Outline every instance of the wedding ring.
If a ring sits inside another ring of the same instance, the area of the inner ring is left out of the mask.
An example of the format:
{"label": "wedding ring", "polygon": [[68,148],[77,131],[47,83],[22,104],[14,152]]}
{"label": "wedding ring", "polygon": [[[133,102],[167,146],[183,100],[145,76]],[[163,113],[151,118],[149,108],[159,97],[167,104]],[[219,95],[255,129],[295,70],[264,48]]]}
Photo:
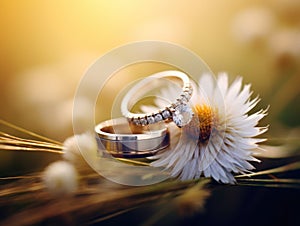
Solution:
{"label": "wedding ring", "polygon": [[[192,95],[193,91],[189,78],[185,73],[178,71],[163,71],[149,76],[134,85],[124,97],[121,104],[121,110],[124,117],[126,117],[132,124],[140,126],[144,126],[157,123],[163,121],[174,121],[178,127],[182,127],[188,124],[191,120],[193,116],[193,110],[187,105]],[[142,113],[134,113],[129,110],[150,90],[157,88],[157,83],[153,85],[153,81],[161,78],[173,79],[175,78],[181,80],[182,86],[182,90],[176,101],[172,102],[167,106],[163,108],[156,111],[144,114]]]}
{"label": "wedding ring", "polygon": [[110,154],[114,157],[131,158],[142,158],[155,155],[158,151],[163,149],[168,146],[170,141],[168,129],[159,125],[147,128],[147,130],[144,128],[129,124],[127,118],[118,118],[105,121],[99,124],[95,127],[95,131],[98,135],[97,139],[100,151],[104,149]]}

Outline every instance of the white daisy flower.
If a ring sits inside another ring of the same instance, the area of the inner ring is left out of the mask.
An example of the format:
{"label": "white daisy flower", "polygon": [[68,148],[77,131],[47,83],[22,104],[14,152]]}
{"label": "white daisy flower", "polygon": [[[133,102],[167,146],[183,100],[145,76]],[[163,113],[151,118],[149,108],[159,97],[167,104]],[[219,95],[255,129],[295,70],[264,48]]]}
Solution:
{"label": "white daisy flower", "polygon": [[[232,173],[245,173],[255,168],[248,161],[260,161],[252,156],[254,150],[258,147],[258,143],[266,139],[254,138],[267,131],[267,127],[257,127],[258,122],[267,114],[265,109],[249,115],[249,111],[254,108],[259,101],[259,98],[250,99],[252,93],[249,84],[242,87],[242,78],[237,78],[229,87],[227,73],[219,74],[216,82],[210,74],[203,75],[199,81],[198,93],[194,94],[191,100],[191,104],[194,112],[194,117],[188,125],[180,129],[170,124],[170,130],[172,142],[169,148],[157,154],[151,165],[155,167],[164,167],[170,171],[172,177],[178,177],[182,180],[196,179],[203,175],[206,177],[211,177],[217,181],[224,183],[234,183],[235,179]],[[171,87],[161,92],[165,98],[172,98],[176,91]],[[159,106],[164,106],[165,102],[160,99],[155,103]]]}

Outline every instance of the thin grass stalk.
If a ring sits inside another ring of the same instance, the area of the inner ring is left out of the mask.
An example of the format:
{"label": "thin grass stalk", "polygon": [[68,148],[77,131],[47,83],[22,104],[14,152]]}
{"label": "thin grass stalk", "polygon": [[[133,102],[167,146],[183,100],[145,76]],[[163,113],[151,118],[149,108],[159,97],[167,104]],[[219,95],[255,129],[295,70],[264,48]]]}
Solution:
{"label": "thin grass stalk", "polygon": [[44,136],[38,134],[25,129],[8,122],[4,120],[0,119],[0,124],[2,124],[8,127],[12,128],[16,130],[24,133],[36,138],[52,143],[60,145],[62,145],[62,143]]}

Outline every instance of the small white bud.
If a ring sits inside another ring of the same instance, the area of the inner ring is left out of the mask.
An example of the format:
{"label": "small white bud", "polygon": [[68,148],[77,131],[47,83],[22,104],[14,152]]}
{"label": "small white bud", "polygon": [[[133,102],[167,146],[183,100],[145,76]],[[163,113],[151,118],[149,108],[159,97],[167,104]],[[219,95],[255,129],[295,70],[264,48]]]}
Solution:
{"label": "small white bud", "polygon": [[83,167],[85,168],[95,164],[99,156],[97,143],[95,135],[92,133],[88,132],[83,134],[77,135],[75,135],[65,140],[64,144],[63,145],[63,152],[64,150],[63,157],[64,159],[74,164],[77,168],[81,168]]}
{"label": "small white bud", "polygon": [[70,194],[76,191],[78,186],[78,180],[77,173],[75,167],[71,164],[65,161],[59,161],[52,163],[45,169],[43,177],[44,183],[46,187],[52,194],[57,195]]}

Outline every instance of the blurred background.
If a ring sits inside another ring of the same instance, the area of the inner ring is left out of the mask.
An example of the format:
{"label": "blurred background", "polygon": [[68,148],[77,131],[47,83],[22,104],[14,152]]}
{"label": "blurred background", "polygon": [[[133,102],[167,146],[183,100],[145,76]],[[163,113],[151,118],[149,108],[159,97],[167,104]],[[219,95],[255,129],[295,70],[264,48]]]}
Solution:
{"label": "blurred background", "polygon": [[[62,141],[73,134],[71,121],[74,94],[81,77],[95,60],[113,48],[135,41],[150,40],[168,41],[186,47],[201,57],[209,66],[214,73],[225,71],[229,73],[232,80],[238,75],[244,76],[244,83],[252,83],[253,96],[259,95],[262,99],[257,109],[270,105],[269,114],[261,125],[271,124],[267,137],[279,138],[283,136],[298,137],[300,121],[300,98],[299,93],[300,71],[300,0],[244,0],[160,1],[156,0],[150,1],[103,1],[99,0],[81,1],[71,1],[29,0],[25,1],[9,0],[2,0],[0,4],[0,83],[0,118],[50,138]],[[0,152],[0,165],[1,175],[18,175],[26,171],[30,172],[41,165],[42,161],[51,161],[52,157],[44,154],[33,155],[24,162],[22,153]],[[107,112],[99,113],[97,120],[108,119],[112,100],[112,93],[116,92],[134,76],[125,70],[125,76],[120,76],[104,90],[101,104],[107,106]],[[260,204],[261,199],[256,199],[253,208]],[[148,64],[149,68],[157,66]]]}
{"label": "blurred background", "polygon": [[[267,124],[279,124],[285,127],[294,127],[299,125],[299,88],[298,90],[300,59],[300,2],[296,0],[236,0],[224,1],[220,0],[206,1],[98,1],[29,1],[1,1],[0,14],[0,64],[1,94],[0,98],[1,108],[0,112],[1,118],[46,136],[62,141],[72,134],[71,116],[74,93],[77,85],[87,69],[97,58],[114,48],[129,42],[147,40],[158,40],[171,42],[184,46],[199,55],[209,66],[213,72],[227,71],[233,78],[238,75],[243,76],[246,83],[253,83],[254,95],[259,95],[262,99],[261,106],[271,105]],[[110,102],[109,93],[103,93],[104,98]],[[107,114],[103,114],[103,119],[107,118]]]}

